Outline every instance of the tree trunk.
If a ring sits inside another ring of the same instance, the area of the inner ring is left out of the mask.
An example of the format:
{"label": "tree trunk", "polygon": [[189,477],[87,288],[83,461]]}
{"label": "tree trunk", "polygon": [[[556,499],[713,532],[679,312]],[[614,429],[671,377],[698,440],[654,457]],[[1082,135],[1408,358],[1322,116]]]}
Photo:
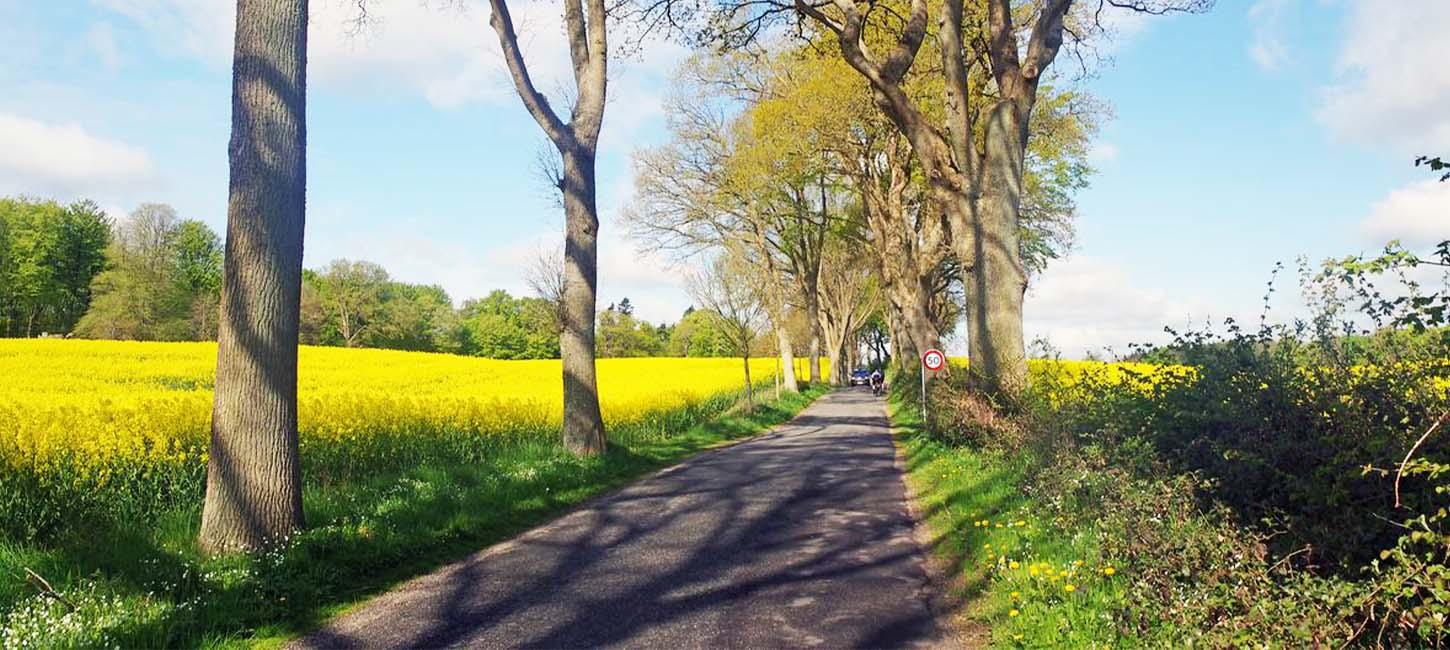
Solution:
{"label": "tree trunk", "polygon": [[205,551],[256,550],[304,526],[297,430],[297,360],[305,204],[305,73],[308,0],[238,0],[236,20],[228,217],[214,404],[205,496],[199,543]]}
{"label": "tree trunk", "polygon": [[845,384],[847,375],[844,367],[850,362],[846,356],[844,328],[831,327],[825,330],[825,341],[827,358],[830,367],[829,372],[830,383],[839,386]]}
{"label": "tree trunk", "polygon": [[748,345],[743,348],[747,351],[742,355],[742,359],[744,367],[745,385],[746,409],[746,413],[754,413],[753,386],[749,363]]}
{"label": "tree trunk", "polygon": [[906,347],[903,340],[905,328],[901,321],[899,310],[894,307],[889,307],[887,312],[889,335],[889,359],[894,366],[900,368],[905,368],[904,356]]}
{"label": "tree trunk", "polygon": [[805,288],[806,316],[811,326],[811,339],[809,347],[809,375],[811,384],[819,384],[822,380],[822,375],[820,363],[822,339],[823,335],[820,320],[821,313],[818,287],[813,283],[807,283]]}
{"label": "tree trunk", "polygon": [[1026,388],[1028,382],[1023,329],[1023,304],[1028,277],[1020,253],[1019,215],[1023,176],[1024,149],[1020,114],[1014,101],[999,101],[992,109],[986,129],[985,181],[971,237],[966,240],[971,246],[962,259],[972,259],[972,271],[966,278],[969,315],[969,351],[971,372],[992,392],[1015,392]]}
{"label": "tree trunk", "polygon": [[925,285],[926,279],[918,277],[909,279],[901,289],[902,312],[901,317],[915,348],[914,355],[919,360],[920,355],[928,349],[940,347],[940,337],[932,318],[929,305],[932,292]]}
{"label": "tree trunk", "polygon": [[777,326],[776,332],[784,383],[785,390],[789,392],[800,392],[795,371],[795,366],[792,345],[788,331],[782,326]]}
{"label": "tree trunk", "polygon": [[606,439],[598,397],[595,351],[595,312],[597,281],[597,241],[599,224],[596,207],[594,152],[576,149],[563,151],[563,174],[562,185],[566,218],[565,272],[564,285],[564,321],[561,336],[561,355],[563,370],[563,445],[573,454],[585,457],[605,452]]}

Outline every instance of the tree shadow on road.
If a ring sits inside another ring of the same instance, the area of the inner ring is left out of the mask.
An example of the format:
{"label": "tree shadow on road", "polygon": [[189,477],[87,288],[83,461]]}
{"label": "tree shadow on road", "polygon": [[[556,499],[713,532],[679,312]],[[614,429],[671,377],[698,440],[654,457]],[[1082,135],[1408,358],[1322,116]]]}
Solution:
{"label": "tree shadow on road", "polygon": [[[555,648],[619,644],[775,647],[823,643],[829,647],[889,647],[932,641],[939,633],[922,592],[927,588],[920,551],[915,544],[884,416],[833,415],[819,411],[799,417],[786,427],[634,485],[544,527],[406,585],[306,638],[304,644],[317,647],[438,646],[467,645]],[[833,402],[852,404],[870,396],[833,395]]]}

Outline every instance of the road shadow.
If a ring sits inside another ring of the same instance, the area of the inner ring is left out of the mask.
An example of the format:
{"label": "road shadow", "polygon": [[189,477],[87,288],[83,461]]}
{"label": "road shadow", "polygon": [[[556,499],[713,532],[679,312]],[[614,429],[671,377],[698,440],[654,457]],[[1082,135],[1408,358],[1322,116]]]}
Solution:
{"label": "road shadow", "polygon": [[407,584],[301,640],[296,647],[434,647],[458,645],[552,648],[616,645],[682,647],[896,647],[930,644],[941,636],[926,601],[927,582],[879,397],[849,390],[829,396],[784,427],[741,444],[707,454],[624,489],[549,524]]}

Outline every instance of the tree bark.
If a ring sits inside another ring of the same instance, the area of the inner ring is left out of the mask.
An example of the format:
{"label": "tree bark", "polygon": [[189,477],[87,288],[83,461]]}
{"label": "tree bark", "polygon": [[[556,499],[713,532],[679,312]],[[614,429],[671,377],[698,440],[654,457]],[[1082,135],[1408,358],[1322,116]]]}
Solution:
{"label": "tree bark", "polygon": [[564,406],[563,445],[572,453],[583,456],[603,453],[606,446],[605,432],[598,397],[595,357],[595,313],[597,282],[597,240],[599,224],[596,207],[593,151],[577,151],[564,152],[563,176],[562,180],[566,218],[565,274],[564,285],[564,321],[561,336],[561,354],[564,386],[563,393]]}
{"label": "tree bark", "polygon": [[746,406],[746,413],[754,413],[754,403],[753,386],[749,363],[750,359],[747,346],[747,352],[742,355],[742,359],[744,367]]}
{"label": "tree bark", "polygon": [[971,254],[972,272],[966,279],[970,322],[969,337],[970,368],[990,392],[1015,392],[1026,388],[1028,382],[1023,331],[1023,305],[1028,276],[1020,254],[1019,223],[1025,147],[1021,116],[1014,101],[999,101],[993,108],[986,126],[985,180],[970,251],[959,251]]}
{"label": "tree bark", "polygon": [[784,387],[787,392],[799,392],[799,386],[797,381],[792,344],[787,329],[782,325],[777,325],[775,329],[779,348]]}
{"label": "tree bark", "polygon": [[809,346],[809,376],[811,384],[818,384],[822,382],[822,374],[820,362],[823,334],[820,320],[821,312],[818,285],[813,282],[807,282],[804,287],[804,296],[806,304],[806,316],[811,327],[811,340]]}
{"label": "tree bark", "polygon": [[238,0],[234,54],[228,219],[213,413],[205,495],[199,543],[206,552],[259,549],[304,526],[297,428],[297,359],[305,206],[305,75],[308,0]]}

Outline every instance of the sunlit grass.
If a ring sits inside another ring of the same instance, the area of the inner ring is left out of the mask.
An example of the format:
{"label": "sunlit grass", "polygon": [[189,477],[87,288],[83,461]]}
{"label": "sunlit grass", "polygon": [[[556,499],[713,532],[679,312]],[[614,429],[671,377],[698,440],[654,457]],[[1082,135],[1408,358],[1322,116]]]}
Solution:
{"label": "sunlit grass", "polygon": [[1055,520],[1049,509],[1026,494],[1022,488],[1031,461],[1023,455],[1009,455],[971,447],[947,445],[922,431],[917,404],[904,404],[899,394],[891,404],[892,420],[907,458],[908,477],[931,537],[931,552],[947,565],[954,583],[954,598],[967,604],[966,615],[990,629],[994,645],[1028,647],[1089,647],[1111,645],[1117,637],[1108,612],[1122,606],[1121,575],[1111,559],[1100,558],[1092,530],[1075,529]]}

